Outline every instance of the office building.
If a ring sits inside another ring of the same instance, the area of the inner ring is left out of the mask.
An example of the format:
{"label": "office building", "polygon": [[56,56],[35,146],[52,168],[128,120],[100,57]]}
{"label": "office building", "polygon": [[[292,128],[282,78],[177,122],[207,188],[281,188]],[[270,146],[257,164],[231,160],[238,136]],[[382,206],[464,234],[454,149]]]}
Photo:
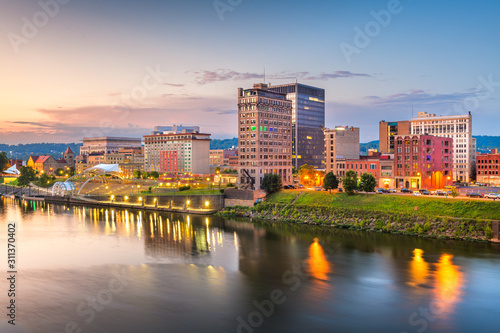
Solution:
{"label": "office building", "polygon": [[267,87],[269,91],[286,94],[286,99],[292,101],[292,153],[293,165],[296,169],[305,164],[310,165],[318,169],[324,169],[324,140],[323,131],[325,124],[325,90],[320,88],[305,85],[297,83],[272,86]]}
{"label": "office building", "polygon": [[487,184],[493,186],[500,186],[500,173],[499,175],[500,167],[500,155],[498,149],[492,149],[490,154],[477,154],[477,183]]}
{"label": "office building", "polygon": [[423,189],[441,189],[448,185],[451,185],[453,168],[453,139],[449,138],[427,135],[409,135],[405,136],[395,136],[395,176],[397,188],[405,188],[413,190]]}
{"label": "office building", "polygon": [[411,119],[411,135],[419,135],[423,134],[440,136],[453,139],[453,168],[454,172],[452,176],[455,181],[466,182],[470,182],[470,177],[476,165],[476,142],[472,135],[472,117],[471,113],[464,115],[438,116],[424,112],[419,112],[417,117]]}
{"label": "office building", "polygon": [[94,137],[92,138],[83,138],[83,144],[80,148],[80,155],[88,155],[92,153],[98,153],[105,154],[116,153],[121,148],[142,148],[142,142],[141,138],[112,137]]}
{"label": "office building", "polygon": [[210,173],[209,149],[210,151],[210,134],[196,133],[174,133],[172,134],[164,134],[148,135],[144,136],[145,151],[144,162],[145,171],[156,171],[162,173],[184,174],[188,173],[201,175]]}
{"label": "office building", "polygon": [[280,175],[283,184],[292,183],[292,101],[286,99],[287,94],[269,91],[266,84],[255,84],[252,89],[238,88],[238,126],[239,148],[239,163],[238,172],[239,188],[246,189],[258,190],[265,174],[273,173]]}
{"label": "office building", "polygon": [[197,126],[189,126],[177,125],[173,125],[171,126],[155,126],[152,135],[161,134],[168,134],[187,133],[199,133],[201,127]]}
{"label": "office building", "polygon": [[394,154],[394,136],[399,135],[407,135],[411,133],[411,125],[410,121],[387,122],[383,120],[379,122],[379,152],[387,154]]}
{"label": "office building", "polygon": [[341,177],[343,176],[339,163],[345,163],[345,160],[350,160],[359,159],[360,153],[360,128],[339,126],[333,129],[326,129],[324,130],[325,170],[326,173],[333,172],[336,176]]}

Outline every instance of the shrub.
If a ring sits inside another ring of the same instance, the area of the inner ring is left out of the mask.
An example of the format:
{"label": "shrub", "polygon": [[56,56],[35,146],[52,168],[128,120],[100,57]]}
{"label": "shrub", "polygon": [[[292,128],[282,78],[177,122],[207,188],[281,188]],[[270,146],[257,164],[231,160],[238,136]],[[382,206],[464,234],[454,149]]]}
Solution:
{"label": "shrub", "polygon": [[492,239],[493,235],[492,230],[490,227],[486,227],[485,232],[485,236],[487,240]]}
{"label": "shrub", "polygon": [[179,187],[179,191],[185,191],[190,189],[190,188],[189,184],[188,186],[183,186]]}
{"label": "shrub", "polygon": [[424,225],[424,229],[426,233],[427,232],[431,230],[432,226],[430,222],[431,221],[427,221]]}

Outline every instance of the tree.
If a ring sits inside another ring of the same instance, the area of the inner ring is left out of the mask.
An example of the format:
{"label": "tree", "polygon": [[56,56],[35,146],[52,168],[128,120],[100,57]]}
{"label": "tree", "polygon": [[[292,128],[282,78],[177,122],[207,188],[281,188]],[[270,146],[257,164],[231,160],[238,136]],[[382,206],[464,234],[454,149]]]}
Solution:
{"label": "tree", "polygon": [[277,174],[265,174],[262,181],[261,185],[261,189],[265,190],[267,194],[269,194],[277,192],[281,189],[282,185],[281,177]]}
{"label": "tree", "polygon": [[64,169],[60,168],[58,168],[55,170],[55,174],[58,176],[63,176],[64,174]]}
{"label": "tree", "polygon": [[149,177],[149,173],[145,171],[142,172],[142,177],[143,179],[147,179]]}
{"label": "tree", "polygon": [[1,172],[7,169],[9,165],[9,161],[6,152],[1,152],[0,155],[0,172]]}
{"label": "tree", "polygon": [[135,170],[133,174],[134,178],[141,178],[141,171],[139,170]]}
{"label": "tree", "polygon": [[42,187],[46,187],[48,188],[49,183],[53,180],[52,177],[45,173],[43,173],[39,178],[39,186]]}
{"label": "tree", "polygon": [[158,179],[159,177],[159,173],[156,171],[152,171],[150,174],[150,176],[154,179]]}
{"label": "tree", "polygon": [[338,188],[339,182],[337,178],[333,173],[334,172],[329,172],[324,176],[323,186],[325,189],[330,191],[330,194],[332,189],[334,190]]}
{"label": "tree", "polygon": [[315,178],[316,171],[313,166],[310,166],[306,164],[304,164],[299,168],[298,172],[301,180],[303,184],[311,184]]}
{"label": "tree", "polygon": [[459,193],[456,188],[453,188],[450,195],[454,198],[458,197],[459,195]]}
{"label": "tree", "polygon": [[354,170],[350,170],[348,171],[347,171],[344,178],[343,179],[343,187],[346,193],[350,195],[354,194],[354,190],[358,189],[357,188],[357,174]]}
{"label": "tree", "polygon": [[18,178],[18,184],[21,186],[25,186],[29,185],[32,181],[36,179],[36,174],[34,170],[31,167],[23,166],[20,171],[20,175]]}
{"label": "tree", "polygon": [[377,185],[377,182],[375,178],[372,174],[366,172],[361,175],[359,187],[362,190],[366,192],[374,192]]}

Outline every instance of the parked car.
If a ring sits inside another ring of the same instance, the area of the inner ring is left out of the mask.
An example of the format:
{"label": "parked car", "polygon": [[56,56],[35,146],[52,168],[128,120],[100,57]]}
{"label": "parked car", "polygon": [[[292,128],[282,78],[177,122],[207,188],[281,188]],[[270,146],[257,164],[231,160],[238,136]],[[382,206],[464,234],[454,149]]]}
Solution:
{"label": "parked car", "polygon": [[476,192],[470,192],[472,193],[467,193],[466,196],[473,198],[483,198],[484,196],[484,194]]}
{"label": "parked car", "polygon": [[322,191],[323,187],[317,186],[313,189],[316,191]]}
{"label": "parked car", "polygon": [[435,195],[441,196],[445,196],[447,193],[444,191],[440,190],[436,190],[435,193]]}
{"label": "parked car", "polygon": [[484,195],[484,197],[495,200],[498,199],[500,199],[500,194],[494,193],[486,193],[488,194]]}
{"label": "parked car", "polygon": [[282,188],[287,189],[295,189],[295,186],[291,185],[286,185]]}
{"label": "parked car", "polygon": [[297,187],[300,188],[304,188],[304,185],[300,184],[298,184]]}
{"label": "parked car", "polygon": [[401,188],[400,192],[403,193],[411,193],[411,191],[409,189],[405,188]]}
{"label": "parked car", "polygon": [[340,193],[344,191],[343,190],[342,188],[338,188],[338,192]]}
{"label": "parked car", "polygon": [[418,196],[422,196],[422,195],[419,191],[415,191],[414,190],[413,195]]}
{"label": "parked car", "polygon": [[385,193],[382,189],[378,188],[380,189],[376,189],[376,193],[379,194],[384,194]]}
{"label": "parked car", "polygon": [[419,192],[423,195],[431,195],[431,192],[425,189],[420,189]]}
{"label": "parked car", "polygon": [[397,193],[397,190],[395,189],[388,189],[388,191],[387,189],[388,193]]}

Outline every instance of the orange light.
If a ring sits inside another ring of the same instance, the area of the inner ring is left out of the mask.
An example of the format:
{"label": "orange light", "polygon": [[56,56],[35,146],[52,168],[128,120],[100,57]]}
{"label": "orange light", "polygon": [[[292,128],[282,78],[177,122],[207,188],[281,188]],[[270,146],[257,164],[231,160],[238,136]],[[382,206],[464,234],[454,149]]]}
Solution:
{"label": "orange light", "polygon": [[326,259],[324,252],[319,242],[318,238],[314,238],[314,242],[310,245],[309,252],[309,256],[308,263],[310,271],[313,277],[320,280],[328,280],[327,274],[331,272],[330,263]]}

